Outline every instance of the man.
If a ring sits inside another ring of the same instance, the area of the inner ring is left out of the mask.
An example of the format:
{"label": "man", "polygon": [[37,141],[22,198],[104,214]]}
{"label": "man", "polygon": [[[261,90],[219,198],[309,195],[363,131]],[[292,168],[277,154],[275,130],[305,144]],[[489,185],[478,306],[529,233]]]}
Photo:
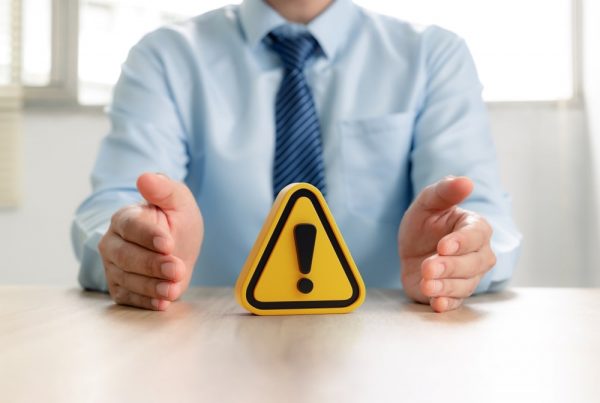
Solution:
{"label": "man", "polygon": [[239,6],[227,7],[151,33],[132,49],[117,84],[110,112],[112,130],[103,143],[92,177],[94,192],[79,208],[73,227],[74,248],[81,262],[80,283],[87,289],[108,290],[117,303],[164,311],[191,284],[233,285],[279,189],[292,181],[310,181],[322,190],[368,287],[403,287],[409,297],[440,312],[455,309],[473,293],[499,288],[510,278],[521,240],[510,218],[507,196],[502,192],[480,84],[470,55],[462,39],[437,27],[419,29],[398,20],[369,13],[347,0],[246,0]]}

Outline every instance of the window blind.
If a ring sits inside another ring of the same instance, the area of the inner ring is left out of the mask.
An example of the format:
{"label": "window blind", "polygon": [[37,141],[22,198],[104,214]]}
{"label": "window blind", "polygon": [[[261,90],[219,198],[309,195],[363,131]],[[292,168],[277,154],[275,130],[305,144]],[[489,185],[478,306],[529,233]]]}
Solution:
{"label": "window blind", "polygon": [[21,0],[0,0],[0,207],[13,207],[17,205],[19,200],[20,154],[20,139],[22,116],[22,90],[20,82],[21,63]]}

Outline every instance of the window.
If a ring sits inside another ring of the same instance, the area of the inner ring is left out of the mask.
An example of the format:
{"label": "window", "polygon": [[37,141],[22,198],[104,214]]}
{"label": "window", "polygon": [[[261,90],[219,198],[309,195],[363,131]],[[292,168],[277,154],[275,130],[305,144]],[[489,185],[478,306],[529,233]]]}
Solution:
{"label": "window", "polygon": [[465,39],[475,60],[481,81],[484,85],[484,98],[489,101],[563,100],[571,98],[574,94],[573,71],[573,34],[572,15],[574,2],[570,0],[455,0],[451,1],[443,0],[356,0],[355,2],[373,10],[405,20],[425,24],[436,24],[457,33]]}
{"label": "window", "polygon": [[77,36],[78,0],[21,0],[23,12],[23,25],[22,29],[23,39],[23,63],[21,71],[26,99],[29,103],[71,104],[77,103],[76,89],[77,85]]}
{"label": "window", "polygon": [[14,74],[15,62],[14,45],[16,38],[14,38],[13,21],[10,21],[15,9],[14,2],[7,0],[0,0],[0,86],[4,86],[11,84],[15,81]]}
{"label": "window", "polygon": [[22,79],[25,84],[31,86],[45,86],[50,84],[51,64],[51,43],[52,33],[51,29],[52,13],[52,0],[21,0],[23,5],[23,54]]}
{"label": "window", "polygon": [[146,33],[162,25],[203,13],[232,2],[219,0],[197,2],[186,0],[80,0],[79,57],[79,101],[84,104],[102,104],[109,101],[112,86],[118,78],[121,64],[125,59],[130,48]]}
{"label": "window", "polygon": [[[576,91],[574,60],[574,37],[573,10],[580,0],[455,0],[451,2],[444,0],[354,0],[358,5],[408,21],[425,24],[436,24],[455,32],[465,39],[474,57],[484,88],[484,98],[489,101],[551,101],[572,99]],[[56,53],[62,48],[55,32],[58,20],[70,21],[71,26],[80,26],[75,33],[69,33],[62,39],[75,38],[68,49],[62,51],[63,64],[69,64],[69,57],[75,57],[73,67],[62,67],[62,81],[77,88],[73,95],[83,104],[104,104],[109,101],[112,87],[118,77],[121,64],[125,59],[128,51],[145,33],[163,24],[197,15],[232,2],[231,0],[205,0],[197,2],[186,0],[23,0],[25,16],[24,76],[26,84],[38,86],[58,81],[54,70],[61,68]],[[74,22],[60,10],[66,4],[71,4],[71,10],[78,7]],[[53,46],[47,46],[51,21],[52,27]],[[33,23],[36,28],[28,28]]]}

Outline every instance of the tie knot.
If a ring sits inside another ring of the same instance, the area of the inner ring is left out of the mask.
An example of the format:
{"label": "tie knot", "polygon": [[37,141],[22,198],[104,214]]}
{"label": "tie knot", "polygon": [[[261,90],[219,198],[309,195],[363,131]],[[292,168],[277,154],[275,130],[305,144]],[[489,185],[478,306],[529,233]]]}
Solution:
{"label": "tie knot", "polygon": [[279,55],[285,68],[292,70],[302,70],[306,62],[314,53],[319,47],[318,43],[312,35],[308,33],[292,36],[288,36],[277,34],[272,32],[268,34],[270,41],[269,47]]}

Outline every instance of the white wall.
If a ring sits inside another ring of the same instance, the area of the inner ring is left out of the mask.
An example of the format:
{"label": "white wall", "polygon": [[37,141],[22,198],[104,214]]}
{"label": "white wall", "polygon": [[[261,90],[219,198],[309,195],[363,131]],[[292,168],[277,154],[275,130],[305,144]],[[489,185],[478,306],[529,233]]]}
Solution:
{"label": "white wall", "polygon": [[[585,94],[584,98],[588,128],[591,145],[591,152],[594,156],[591,168],[595,192],[595,200],[600,200],[600,23],[600,0],[583,0],[583,49],[583,85]],[[590,235],[590,248],[594,253],[595,262],[600,261],[600,234],[598,230],[600,226],[600,214],[596,214],[595,218],[596,226],[594,226],[595,231]],[[595,273],[593,280],[596,284],[600,284],[600,268]]]}
{"label": "white wall", "polygon": [[[560,109],[548,106],[525,108],[513,105],[491,107],[492,125],[498,148],[503,179],[514,200],[514,216],[525,237],[524,250],[513,283],[517,285],[577,286],[589,284],[593,274],[586,234],[593,222],[587,218],[590,205],[589,174],[590,166],[584,116],[581,111]],[[24,128],[24,194],[22,207],[15,210],[0,210],[0,284],[15,283],[76,284],[77,265],[71,249],[69,234],[70,220],[76,207],[89,191],[88,177],[100,138],[108,129],[108,123],[103,115],[92,113],[78,113],[27,111]]]}
{"label": "white wall", "polygon": [[78,204],[89,191],[88,178],[94,159],[97,146],[101,137],[108,129],[108,123],[103,115],[89,114],[29,112],[25,116],[22,148],[24,153],[23,166],[22,205],[16,210],[0,210],[0,284],[13,283],[76,284],[77,265],[71,247],[69,234],[72,215]]}
{"label": "white wall", "polygon": [[513,106],[492,106],[491,111],[492,127],[500,160],[503,183],[513,198],[513,213],[518,226],[524,235],[523,252],[512,284],[521,285],[572,286],[591,286],[593,265],[588,237],[595,225],[590,216],[594,205],[590,169],[589,147],[584,114],[581,110],[552,106],[523,107]]}

